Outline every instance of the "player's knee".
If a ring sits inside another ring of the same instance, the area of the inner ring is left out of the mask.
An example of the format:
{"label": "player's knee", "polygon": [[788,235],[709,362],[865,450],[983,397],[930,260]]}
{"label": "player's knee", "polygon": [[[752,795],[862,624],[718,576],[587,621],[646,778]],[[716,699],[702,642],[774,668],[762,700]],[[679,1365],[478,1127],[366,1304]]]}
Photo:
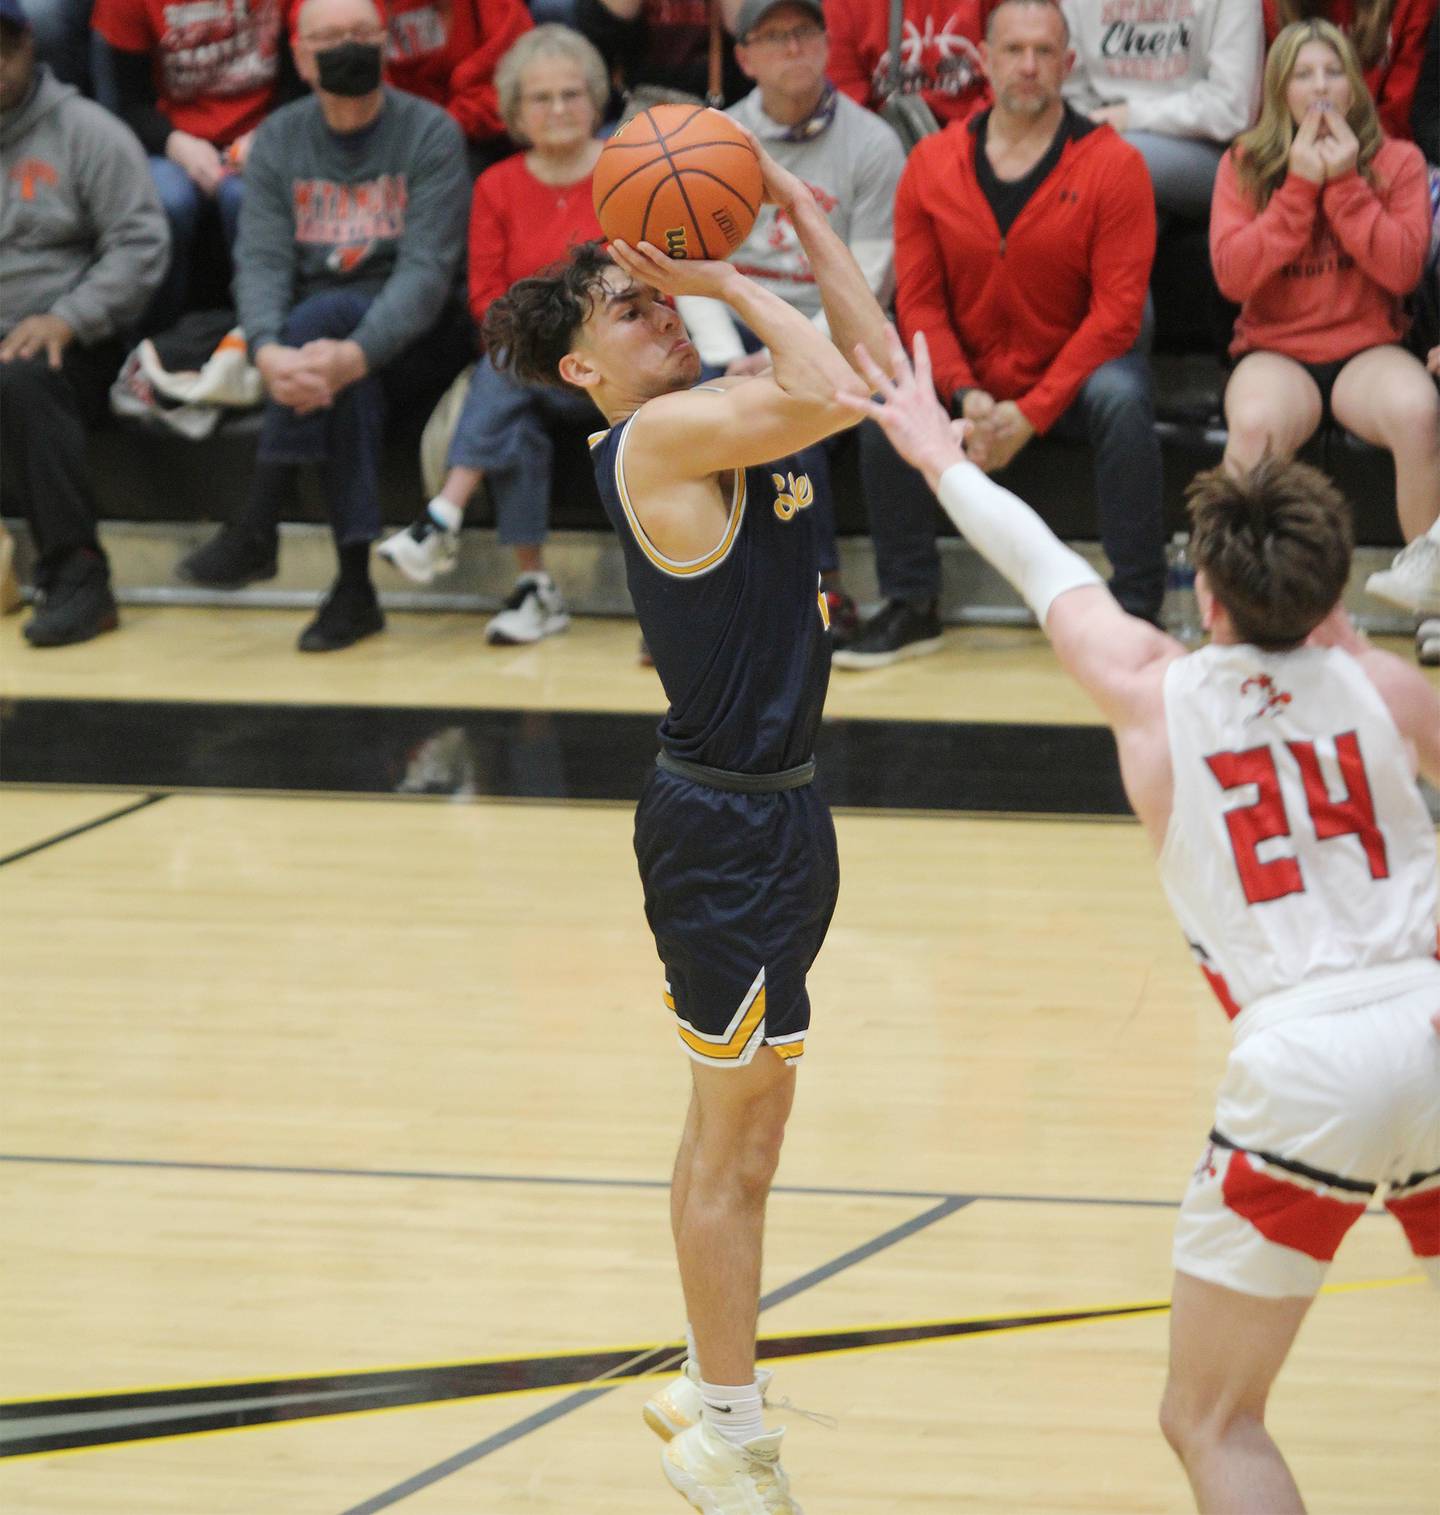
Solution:
{"label": "player's knee", "polygon": [[1250,1405],[1222,1396],[1204,1394],[1172,1378],[1167,1384],[1159,1409],[1158,1419],[1162,1435],[1181,1461],[1188,1464],[1218,1446],[1230,1435],[1250,1422],[1261,1420]]}

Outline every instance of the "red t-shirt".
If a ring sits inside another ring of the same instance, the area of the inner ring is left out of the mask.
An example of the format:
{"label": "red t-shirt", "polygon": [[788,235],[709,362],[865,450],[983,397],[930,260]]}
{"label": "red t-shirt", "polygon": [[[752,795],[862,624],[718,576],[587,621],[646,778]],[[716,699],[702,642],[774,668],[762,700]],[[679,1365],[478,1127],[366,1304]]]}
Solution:
{"label": "red t-shirt", "polygon": [[1385,140],[1371,165],[1378,186],[1374,189],[1356,172],[1322,186],[1290,173],[1261,212],[1241,187],[1232,152],[1224,155],[1217,174],[1209,230],[1212,263],[1220,291],[1242,306],[1231,348],[1232,356],[1258,349],[1278,352],[1307,363],[1336,362],[1368,347],[1398,341],[1407,329],[1401,302],[1421,278],[1431,228],[1426,164],[1414,143]]}
{"label": "red t-shirt", "polygon": [[492,76],[500,57],[534,24],[523,0],[389,0],[385,7],[388,29],[385,78],[393,86],[417,94],[445,108],[471,140],[491,139],[505,135]]}
{"label": "red t-shirt", "polygon": [[[990,91],[978,51],[988,16],[1000,0],[903,0],[900,92],[921,95],[941,124],[966,119],[990,103]],[[827,73],[838,89],[869,109],[878,110],[889,96],[889,6],[876,0],[823,0],[830,47]]]}
{"label": "red t-shirt", "polygon": [[536,178],[527,167],[523,153],[497,163],[478,176],[473,193],[469,229],[468,287],[470,308],[478,326],[490,304],[515,282],[566,256],[573,244],[603,237],[593,207],[592,174],[567,185],[549,185]]}
{"label": "red t-shirt", "polygon": [[259,124],[274,103],[285,0],[192,0],[188,3],[168,3],[164,0],[95,0],[91,26],[115,49],[153,55],[157,107],[175,128],[224,147]]}
{"label": "red t-shirt", "polygon": [[[1379,113],[1382,126],[1388,136],[1411,139],[1410,116],[1425,54],[1427,34],[1440,0],[1394,0],[1385,56],[1363,76]],[[1330,0],[1327,17],[1348,34],[1354,17],[1354,0]],[[1276,0],[1263,0],[1267,49],[1281,28]]]}

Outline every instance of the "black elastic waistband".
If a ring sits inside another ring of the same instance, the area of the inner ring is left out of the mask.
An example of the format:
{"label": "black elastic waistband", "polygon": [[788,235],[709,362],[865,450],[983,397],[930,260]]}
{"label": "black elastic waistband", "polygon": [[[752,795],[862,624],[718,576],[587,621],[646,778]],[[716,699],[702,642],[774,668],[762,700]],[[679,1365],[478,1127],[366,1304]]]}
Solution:
{"label": "black elastic waistband", "polygon": [[661,750],[656,757],[657,766],[666,771],[710,787],[726,791],[755,794],[779,792],[803,787],[811,783],[815,774],[815,761],[811,759],[800,765],[774,773],[756,774],[730,771],[688,761]]}

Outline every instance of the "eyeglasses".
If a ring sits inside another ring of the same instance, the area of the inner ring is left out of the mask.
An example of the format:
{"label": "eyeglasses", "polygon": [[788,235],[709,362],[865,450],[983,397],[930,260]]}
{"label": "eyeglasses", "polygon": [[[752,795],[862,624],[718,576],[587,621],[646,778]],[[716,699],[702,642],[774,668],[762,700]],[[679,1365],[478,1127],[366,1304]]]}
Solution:
{"label": "eyeglasses", "polygon": [[323,30],[302,36],[301,40],[318,52],[352,41],[367,44],[382,42],[386,34],[384,28],[370,25]]}
{"label": "eyeglasses", "polygon": [[591,97],[588,90],[580,88],[570,88],[556,92],[540,91],[522,93],[520,97],[521,106],[547,111],[553,109],[558,105],[563,110],[572,110],[583,101],[589,101]]}
{"label": "eyeglasses", "polygon": [[752,34],[744,40],[743,45],[778,51],[792,43],[801,48],[811,45],[824,36],[824,29],[811,23],[783,30]]}

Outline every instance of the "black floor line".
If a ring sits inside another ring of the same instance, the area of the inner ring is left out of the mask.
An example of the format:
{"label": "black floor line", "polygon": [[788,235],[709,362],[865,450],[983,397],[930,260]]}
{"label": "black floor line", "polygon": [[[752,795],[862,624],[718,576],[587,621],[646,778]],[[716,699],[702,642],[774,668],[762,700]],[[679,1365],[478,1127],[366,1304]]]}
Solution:
{"label": "black floor line", "polygon": [[167,798],[166,793],[152,793],[126,806],[21,849],[0,858],[0,868],[14,863],[147,808]]}
{"label": "black floor line", "polygon": [[[535,1175],[415,1169],[375,1169],[269,1164],[256,1164],[0,1152],[0,1163],[19,1165],[93,1167],[248,1174],[524,1186],[649,1190],[668,1191],[671,1180],[560,1175]],[[973,1201],[1088,1206],[1175,1209],[1179,1200],[1090,1196],[904,1189],[782,1184],[774,1185],[772,1194],[807,1197],[911,1200],[936,1202]]]}
{"label": "black floor line", "polygon": [[[618,1380],[607,1385],[587,1386],[547,1409],[531,1415],[360,1503],[345,1510],[341,1515],[376,1515],[498,1450],[584,1406],[618,1386]],[[827,1262],[760,1298],[760,1312],[786,1301],[963,1209],[970,1200],[952,1197]],[[671,1365],[677,1366],[682,1354],[677,1352]]]}
{"label": "black floor line", "polygon": [[[176,701],[18,699],[0,702],[1,778],[12,784],[109,785],[137,789],[579,801],[635,801],[654,765],[657,720],[653,714],[552,710],[209,703]],[[1103,726],[839,718],[824,721],[817,742],[817,785],[830,805],[862,810],[1052,816],[1128,816],[1113,739]]]}

